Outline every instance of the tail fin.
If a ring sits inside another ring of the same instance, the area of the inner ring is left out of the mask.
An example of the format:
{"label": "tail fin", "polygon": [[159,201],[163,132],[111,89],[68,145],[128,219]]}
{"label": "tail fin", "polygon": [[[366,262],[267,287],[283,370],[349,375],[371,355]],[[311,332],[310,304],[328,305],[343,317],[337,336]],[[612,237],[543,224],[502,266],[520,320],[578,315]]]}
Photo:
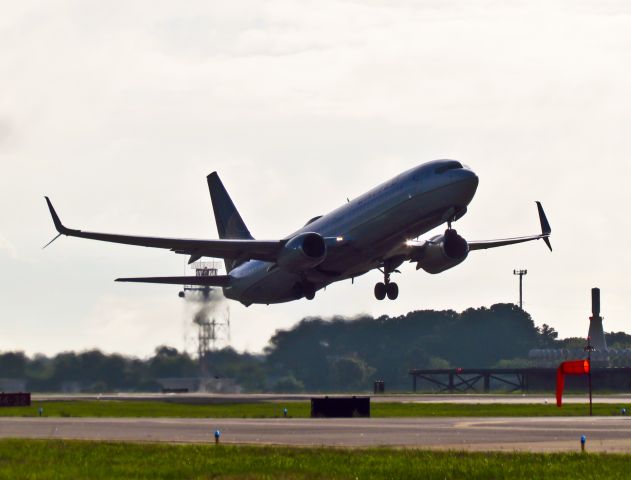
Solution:
{"label": "tail fin", "polygon": [[[212,172],[207,178],[218,234],[220,239],[253,239],[253,238],[236,208],[219,177],[217,172]],[[230,272],[238,263],[229,259],[225,259],[226,273]]]}

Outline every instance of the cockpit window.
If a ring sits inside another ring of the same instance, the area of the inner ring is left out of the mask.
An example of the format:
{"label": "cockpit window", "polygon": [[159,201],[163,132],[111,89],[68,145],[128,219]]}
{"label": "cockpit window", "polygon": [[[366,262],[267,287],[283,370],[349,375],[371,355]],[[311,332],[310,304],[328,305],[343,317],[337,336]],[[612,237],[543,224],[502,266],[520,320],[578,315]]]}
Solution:
{"label": "cockpit window", "polygon": [[317,220],[321,218],[323,216],[321,215],[317,216],[312,218],[304,225],[305,227]]}
{"label": "cockpit window", "polygon": [[449,170],[457,169],[461,169],[464,167],[463,166],[460,162],[456,161],[449,161],[444,163],[435,169],[435,173],[441,174]]}

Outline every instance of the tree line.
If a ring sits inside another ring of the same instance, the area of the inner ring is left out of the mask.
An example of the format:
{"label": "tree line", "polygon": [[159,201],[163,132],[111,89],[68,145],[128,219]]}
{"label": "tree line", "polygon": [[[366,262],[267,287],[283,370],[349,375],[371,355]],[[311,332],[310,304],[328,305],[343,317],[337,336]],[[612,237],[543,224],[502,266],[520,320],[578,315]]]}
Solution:
{"label": "tree line", "polygon": [[[389,390],[407,390],[411,386],[407,372],[411,368],[470,368],[526,366],[528,351],[533,348],[575,348],[584,346],[585,340],[581,338],[559,339],[556,331],[548,325],[537,327],[529,314],[512,304],[497,304],[490,307],[471,308],[462,312],[423,310],[396,317],[382,316],[377,318],[362,316],[351,319],[340,317],[329,319],[313,317],[303,319],[291,329],[276,331],[262,354],[240,353],[228,347],[211,353],[205,358],[207,372],[219,378],[231,378],[245,391],[253,392],[268,391],[290,392],[307,391],[363,391],[370,389],[374,380],[384,380]],[[105,354],[97,350],[61,353],[51,357],[40,355],[29,357],[21,352],[0,352],[0,378],[20,378],[25,380],[30,391],[60,391],[70,382],[87,392],[122,391],[160,391],[159,379],[167,377],[194,377],[200,374],[199,360],[170,346],[159,346],[149,358],[142,359],[116,354]],[[623,332],[607,333],[608,345],[617,348],[631,348],[631,336]]]}

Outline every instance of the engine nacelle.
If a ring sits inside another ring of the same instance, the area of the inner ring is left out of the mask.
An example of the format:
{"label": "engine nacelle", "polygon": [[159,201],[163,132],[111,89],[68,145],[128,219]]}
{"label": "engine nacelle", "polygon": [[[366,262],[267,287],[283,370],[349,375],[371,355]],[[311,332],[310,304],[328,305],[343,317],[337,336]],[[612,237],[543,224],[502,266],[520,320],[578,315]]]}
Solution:
{"label": "engine nacelle", "polygon": [[437,274],[453,267],[464,261],[468,255],[469,251],[468,243],[464,238],[457,234],[456,230],[448,229],[444,234],[432,238],[429,245],[424,249],[422,257],[418,261],[418,266],[430,274]]}
{"label": "engine nacelle", "polygon": [[310,232],[306,232],[298,235],[292,238],[288,241],[280,252],[277,259],[277,265],[283,269],[292,272],[299,272],[317,266],[325,260],[327,252],[326,244],[322,236],[316,233]]}

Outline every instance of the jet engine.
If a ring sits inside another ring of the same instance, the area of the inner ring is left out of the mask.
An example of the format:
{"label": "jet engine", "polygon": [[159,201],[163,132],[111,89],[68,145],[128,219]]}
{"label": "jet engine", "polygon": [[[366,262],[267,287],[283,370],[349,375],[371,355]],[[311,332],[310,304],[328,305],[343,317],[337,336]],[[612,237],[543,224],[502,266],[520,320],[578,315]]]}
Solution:
{"label": "jet engine", "polygon": [[288,241],[280,252],[277,259],[277,265],[283,269],[292,272],[299,272],[317,266],[325,260],[327,252],[326,244],[322,236],[316,233],[310,232],[306,232],[298,235],[292,238]]}
{"label": "jet engine", "polygon": [[429,240],[429,244],[424,248],[422,256],[418,260],[417,269],[420,268],[431,274],[437,274],[453,267],[459,264],[465,260],[469,252],[468,242],[453,229],[447,229],[443,235],[438,235]]}

